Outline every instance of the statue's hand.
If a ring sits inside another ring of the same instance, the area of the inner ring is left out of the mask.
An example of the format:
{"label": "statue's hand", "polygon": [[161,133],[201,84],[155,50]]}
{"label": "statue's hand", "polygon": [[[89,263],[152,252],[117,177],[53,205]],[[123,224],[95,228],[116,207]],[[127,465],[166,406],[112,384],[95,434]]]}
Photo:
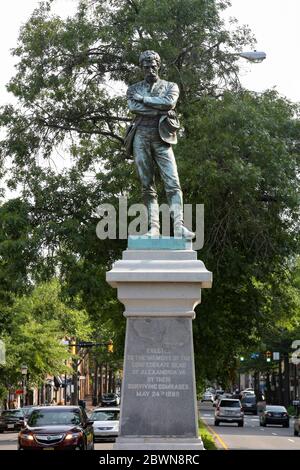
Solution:
{"label": "statue's hand", "polygon": [[143,96],[138,93],[135,93],[133,96],[133,98],[134,100],[139,102],[143,102]]}
{"label": "statue's hand", "polygon": [[174,119],[177,117],[176,112],[173,110],[169,110],[167,114],[169,118]]}

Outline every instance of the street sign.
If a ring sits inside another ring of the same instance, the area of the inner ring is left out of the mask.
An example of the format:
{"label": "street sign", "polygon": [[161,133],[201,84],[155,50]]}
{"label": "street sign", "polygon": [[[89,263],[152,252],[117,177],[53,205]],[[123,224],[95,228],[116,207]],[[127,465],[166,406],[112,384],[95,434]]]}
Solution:
{"label": "street sign", "polygon": [[15,392],[16,395],[22,395],[24,391],[23,389],[17,389]]}
{"label": "street sign", "polygon": [[273,352],[273,360],[280,360],[280,353],[278,352]]}

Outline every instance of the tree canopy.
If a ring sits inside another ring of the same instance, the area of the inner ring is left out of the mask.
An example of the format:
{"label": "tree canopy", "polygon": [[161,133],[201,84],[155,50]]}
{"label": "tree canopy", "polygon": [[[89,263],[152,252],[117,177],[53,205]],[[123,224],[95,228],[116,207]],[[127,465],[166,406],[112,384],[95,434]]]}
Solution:
{"label": "tree canopy", "polygon": [[5,280],[0,294],[6,306],[12,293],[29,293],[35,284],[46,282],[58,274],[62,293],[70,307],[75,300],[80,303],[79,309],[87,312],[95,332],[103,322],[111,328],[122,352],[124,321],[116,294],[105,282],[105,273],[127,245],[124,240],[98,240],[95,231],[97,220],[94,210],[100,203],[110,202],[117,206],[119,196],[127,196],[130,202],[140,201],[140,190],[133,162],[126,157],[122,144],[125,127],[130,120],[125,99],[126,86],[141,79],[137,56],[145,49],[155,49],[162,57],[161,77],[179,84],[180,96],[177,108],[182,126],[179,142],[175,150],[185,203],[205,204],[205,245],[199,255],[214,274],[214,285],[210,292],[205,292],[194,323],[197,374],[199,379],[230,376],[237,353],[245,346],[251,347],[274,320],[287,321],[294,312],[293,295],[288,289],[294,258],[299,251],[299,106],[280,96],[273,90],[258,94],[243,90],[239,83],[237,53],[255,43],[249,28],[235,24],[228,30],[221,18],[221,12],[229,5],[229,1],[205,0],[85,0],[80,2],[77,13],[65,20],[51,13],[51,1],[42,2],[21,30],[17,46],[13,52],[17,60],[16,73],[7,86],[17,103],[1,107],[0,124],[6,132],[0,147],[4,176],[8,189],[18,189],[21,197],[3,203],[0,209],[0,278]]}

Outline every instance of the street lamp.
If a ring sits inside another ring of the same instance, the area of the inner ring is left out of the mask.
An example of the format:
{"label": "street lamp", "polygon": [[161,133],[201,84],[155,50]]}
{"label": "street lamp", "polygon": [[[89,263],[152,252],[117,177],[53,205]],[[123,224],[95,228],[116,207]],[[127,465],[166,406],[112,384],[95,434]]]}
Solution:
{"label": "street lamp", "polygon": [[23,402],[22,406],[26,405],[26,381],[28,370],[28,369],[27,365],[23,364],[22,366],[21,364],[21,371],[23,378]]}
{"label": "street lamp", "polygon": [[265,58],[266,60],[266,53],[262,51],[258,51],[254,50],[255,51],[244,52],[238,53],[234,53],[231,55],[236,55],[245,59],[251,62],[258,63],[262,62]]}

